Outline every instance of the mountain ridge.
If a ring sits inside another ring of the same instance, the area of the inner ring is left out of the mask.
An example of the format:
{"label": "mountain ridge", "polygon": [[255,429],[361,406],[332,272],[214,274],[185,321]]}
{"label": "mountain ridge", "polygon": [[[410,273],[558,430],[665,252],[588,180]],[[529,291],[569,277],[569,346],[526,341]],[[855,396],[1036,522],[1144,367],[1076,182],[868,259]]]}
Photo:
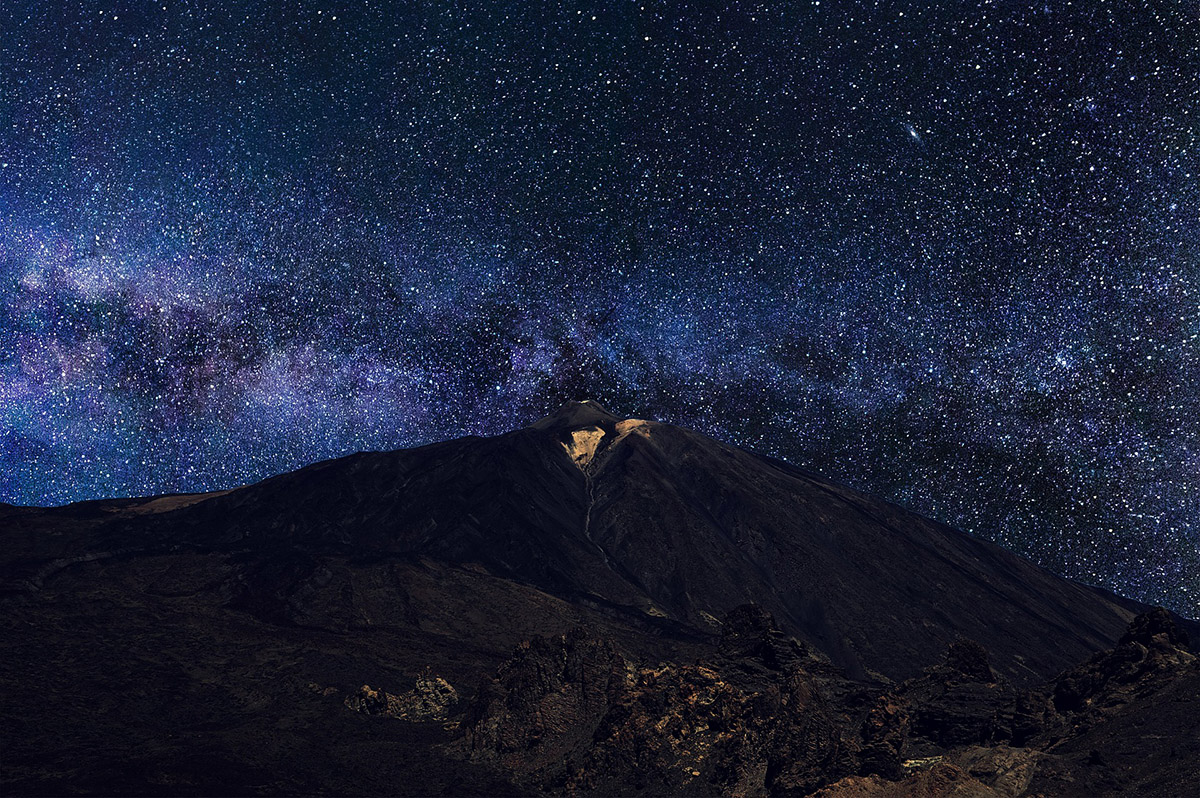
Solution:
{"label": "mountain ridge", "polygon": [[[261,549],[283,544],[327,551],[429,556],[455,563],[477,562],[497,574],[560,595],[581,597],[680,624],[699,636],[717,634],[717,618],[743,602],[762,602],[788,632],[808,640],[851,674],[909,678],[927,664],[928,652],[957,635],[983,639],[1009,677],[1025,683],[1046,678],[1092,651],[1114,643],[1132,616],[1144,606],[1050,574],[1016,554],[783,462],[665,423],[614,416],[595,402],[572,402],[528,426],[490,438],[468,437],[395,452],[365,452],[318,463],[244,487],[211,495],[162,497],[124,508],[101,533],[108,550],[126,552],[135,540],[164,546]],[[1057,652],[1031,663],[1019,652],[1033,650],[1031,630],[1055,639]],[[1020,639],[1010,646],[988,631],[995,626]]]}

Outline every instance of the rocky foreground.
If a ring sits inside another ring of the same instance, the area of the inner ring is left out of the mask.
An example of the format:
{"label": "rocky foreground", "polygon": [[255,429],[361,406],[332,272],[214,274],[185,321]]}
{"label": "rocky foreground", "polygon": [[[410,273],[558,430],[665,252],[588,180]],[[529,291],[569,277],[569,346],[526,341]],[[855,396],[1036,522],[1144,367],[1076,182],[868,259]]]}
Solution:
{"label": "rocky foreground", "polygon": [[1035,689],[1015,689],[990,667],[986,650],[967,639],[951,645],[943,661],[921,676],[895,685],[853,683],[797,641],[782,635],[761,608],[746,605],[730,614],[718,649],[692,664],[631,662],[613,644],[579,629],[555,638],[536,638],[520,646],[455,718],[459,736],[445,747],[454,755],[498,769],[525,791],[582,795],[883,796],[1186,795],[1194,787],[1200,768],[1200,662],[1186,647],[1188,639],[1164,610],[1138,616],[1118,645]]}

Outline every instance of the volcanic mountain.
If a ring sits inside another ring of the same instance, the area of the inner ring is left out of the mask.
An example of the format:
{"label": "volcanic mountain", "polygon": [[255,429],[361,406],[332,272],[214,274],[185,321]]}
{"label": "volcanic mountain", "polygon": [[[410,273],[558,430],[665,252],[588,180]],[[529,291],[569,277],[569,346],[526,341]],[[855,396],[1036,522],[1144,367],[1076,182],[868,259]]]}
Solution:
{"label": "volcanic mountain", "polygon": [[568,601],[604,608],[629,620],[700,637],[719,633],[719,618],[738,604],[758,603],[774,615],[784,630],[805,640],[855,676],[874,671],[893,679],[914,676],[953,639],[966,636],[987,647],[1002,672],[1019,683],[1042,679],[1115,642],[1139,607],[1103,592],[1056,577],[1005,550],[790,466],[670,425],[615,417],[593,402],[576,402],[524,429],[491,438],[466,438],[405,451],[360,454],[319,464],[173,510],[130,517],[103,530],[105,551],[187,549],[236,553],[263,563],[244,600],[275,620],[294,621],[305,611],[296,594],[327,557],[426,557],[445,564],[470,565]]}
{"label": "volcanic mountain", "polygon": [[[91,502],[50,509],[0,507],[0,586],[6,607],[0,673],[6,723],[5,792],[504,792],[518,785],[491,763],[453,754],[453,706],[491,676],[518,644],[581,629],[607,642],[552,644],[536,655],[610,673],[633,673],[623,661],[692,663],[728,646],[733,616],[767,634],[771,668],[798,657],[809,673],[824,673],[829,702],[853,693],[852,684],[918,684],[964,638],[991,655],[980,678],[1021,688],[1044,682],[1117,643],[1144,606],[1054,575],[1003,549],[787,464],[671,425],[618,417],[589,401],[573,403],[525,428],[491,438],[470,437],[397,452],[359,453],[221,493]],[[484,692],[466,715],[476,749],[510,716],[490,710]],[[807,789],[861,771],[879,757],[861,753],[797,782]],[[363,728],[364,713],[421,721]],[[355,685],[416,685],[403,695]]]}

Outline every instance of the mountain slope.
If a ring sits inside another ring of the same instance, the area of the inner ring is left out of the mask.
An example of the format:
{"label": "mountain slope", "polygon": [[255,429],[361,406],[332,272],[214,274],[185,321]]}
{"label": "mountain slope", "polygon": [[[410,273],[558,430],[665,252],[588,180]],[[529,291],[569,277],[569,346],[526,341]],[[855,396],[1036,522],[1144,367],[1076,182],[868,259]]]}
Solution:
{"label": "mountain slope", "polygon": [[874,672],[895,680],[914,676],[956,637],[974,638],[990,650],[998,670],[1019,684],[1042,680],[1114,642],[1140,606],[1050,574],[1007,551],[803,471],[671,425],[615,417],[593,403],[572,403],[532,426],[493,438],[467,438],[405,451],[352,455],[158,513],[128,514],[105,525],[94,545],[111,551],[184,545],[200,551],[239,551],[265,562],[260,574],[246,583],[244,600],[266,612],[262,592],[284,591],[323,555],[428,557],[442,563],[478,565],[490,572],[571,601],[606,607],[632,622],[654,624],[699,637],[718,633],[717,619],[736,606],[754,601],[772,613],[787,632],[802,637],[854,676]]}

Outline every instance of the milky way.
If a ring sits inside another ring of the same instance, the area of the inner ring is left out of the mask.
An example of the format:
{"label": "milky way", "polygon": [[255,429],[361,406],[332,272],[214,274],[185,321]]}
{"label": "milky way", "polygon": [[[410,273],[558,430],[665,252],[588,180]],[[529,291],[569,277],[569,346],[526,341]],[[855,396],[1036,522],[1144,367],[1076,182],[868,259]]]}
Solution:
{"label": "milky way", "polygon": [[82,3],[5,0],[0,15],[0,500],[43,505],[97,497],[225,488],[353,450],[393,448],[519,427],[570,397],[594,397],[619,413],[669,420],[795,462],[1000,543],[1070,577],[1200,615],[1200,2],[805,2],[788,4],[538,3]]}

